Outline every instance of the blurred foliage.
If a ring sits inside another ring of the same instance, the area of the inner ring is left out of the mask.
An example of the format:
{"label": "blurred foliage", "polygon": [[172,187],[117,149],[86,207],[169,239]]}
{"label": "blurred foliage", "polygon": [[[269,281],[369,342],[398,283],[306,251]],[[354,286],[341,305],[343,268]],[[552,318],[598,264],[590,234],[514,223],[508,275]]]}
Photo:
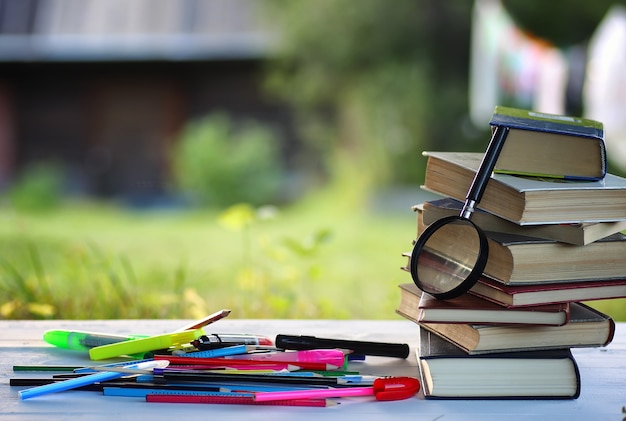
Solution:
{"label": "blurred foliage", "polygon": [[147,276],[137,276],[133,265],[127,256],[108,253],[94,243],[70,242],[59,240],[35,240],[17,236],[0,239],[0,249],[2,253],[0,260],[0,319],[71,319],[156,318],[167,317],[173,313],[188,318],[203,318],[208,312],[205,299],[200,297],[196,289],[186,286],[186,274],[183,266],[167,272],[155,268]]}
{"label": "blurred foliage", "polygon": [[425,149],[450,149],[467,139],[466,124],[467,107],[469,46],[472,3],[463,1],[442,2],[437,0],[398,0],[391,2],[380,0],[320,0],[316,1],[296,0],[287,2],[275,0],[268,3],[272,22],[277,25],[282,34],[277,56],[269,63],[267,85],[269,90],[295,107],[299,118],[299,128],[313,150],[323,155],[328,176],[350,180],[351,187],[384,185],[391,182],[416,184],[422,177],[421,152]]}
{"label": "blurred foliage", "polygon": [[62,170],[60,166],[52,163],[46,163],[40,162],[26,167],[21,173],[8,191],[8,197],[9,201],[14,208],[19,211],[35,212],[48,211],[57,207],[63,199],[63,187],[64,179]]}
{"label": "blurred foliage", "polygon": [[228,208],[218,216],[218,223],[228,229],[242,234],[242,244],[240,249],[242,254],[241,264],[235,270],[234,281],[237,291],[238,307],[243,308],[242,317],[289,318],[295,317],[314,318],[331,309],[332,305],[325,298],[316,303],[311,300],[311,294],[318,291],[323,284],[321,277],[324,272],[322,263],[319,258],[324,245],[328,243],[332,237],[330,229],[319,229],[306,236],[288,236],[283,234],[279,238],[272,240],[258,231],[258,227],[262,222],[277,218],[279,214],[276,208],[263,207],[256,209],[248,204],[242,203]]}
{"label": "blurred foliage", "polygon": [[578,44],[583,44],[587,42],[607,12],[612,4],[626,4],[625,0],[598,0],[594,1],[580,0],[558,0],[549,2],[538,0],[502,0],[503,4],[517,25],[537,37],[548,41],[561,48],[566,48]]}
{"label": "blurred foliage", "polygon": [[[473,1],[399,0],[391,2],[383,0],[294,0],[290,1],[270,0],[267,12],[273,24],[277,25],[282,34],[277,56],[269,63],[267,85],[269,91],[296,107],[299,127],[310,148],[324,157],[327,176],[351,181],[342,184],[358,191],[373,186],[394,183],[416,184],[422,181],[424,159],[420,156],[423,150],[483,150],[488,140],[488,125],[483,129],[472,126],[468,120],[468,75]],[[561,47],[584,43],[591,35],[611,5],[619,1],[605,0],[590,2],[582,0],[548,2],[536,0],[502,0],[505,6],[520,27]]]}
{"label": "blurred foliage", "polygon": [[188,124],[176,145],[174,153],[174,173],[178,185],[193,201],[202,205],[209,205],[220,208],[240,202],[247,202],[253,204],[263,204],[277,200],[282,176],[281,162],[278,149],[279,142],[275,134],[268,128],[258,123],[244,123],[237,126],[228,116],[221,114],[214,114]]}

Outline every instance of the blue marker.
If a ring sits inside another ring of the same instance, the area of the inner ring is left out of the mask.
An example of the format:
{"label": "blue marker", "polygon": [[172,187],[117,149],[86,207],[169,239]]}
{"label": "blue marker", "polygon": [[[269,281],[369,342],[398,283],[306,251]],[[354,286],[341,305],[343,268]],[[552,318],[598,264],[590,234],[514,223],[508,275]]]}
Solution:
{"label": "blue marker", "polygon": [[[20,399],[23,400],[47,394],[73,389],[79,387],[93,384],[97,382],[101,382],[121,377],[128,374],[117,372],[102,372],[75,378],[59,382],[35,387],[19,391],[18,394]],[[156,367],[163,366],[163,361],[149,361],[130,365],[123,367],[129,369],[148,370]]]}
{"label": "blue marker", "polygon": [[191,352],[186,353],[182,356],[188,357],[203,358],[211,358],[228,356],[232,355],[245,354],[250,350],[255,348],[244,345],[236,345],[234,346],[201,351]]}

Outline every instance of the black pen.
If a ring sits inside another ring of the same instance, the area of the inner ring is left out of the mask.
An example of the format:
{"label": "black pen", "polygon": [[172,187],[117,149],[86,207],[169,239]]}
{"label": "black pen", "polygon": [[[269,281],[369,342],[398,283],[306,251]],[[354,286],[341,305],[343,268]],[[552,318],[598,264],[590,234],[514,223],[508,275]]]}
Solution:
{"label": "black pen", "polygon": [[300,336],[280,334],[276,336],[275,345],[278,348],[292,350],[327,349],[337,348],[342,349],[352,350],[354,354],[359,355],[381,356],[386,357],[407,358],[410,350],[408,344],[361,341],[336,339],[320,338],[312,336]]}
{"label": "black pen", "polygon": [[354,385],[343,382],[336,377],[319,377],[279,375],[229,373],[210,372],[199,370],[170,371],[166,370],[159,370],[159,374],[154,373],[153,380],[155,384],[181,383],[190,382],[213,383],[247,383],[305,385],[312,388],[317,387],[349,387]]}

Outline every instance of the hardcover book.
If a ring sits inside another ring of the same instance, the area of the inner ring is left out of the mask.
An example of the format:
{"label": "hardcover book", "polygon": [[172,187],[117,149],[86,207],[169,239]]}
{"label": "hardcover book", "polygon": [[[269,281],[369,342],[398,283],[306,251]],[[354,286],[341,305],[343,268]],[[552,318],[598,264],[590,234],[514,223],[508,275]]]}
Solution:
{"label": "hardcover book", "polygon": [[425,398],[431,399],[574,399],[580,395],[581,379],[577,364],[570,350],[566,348],[547,350],[470,355],[459,348],[425,329],[420,327],[419,331],[420,339],[417,359]]}
{"label": "hardcover book", "polygon": [[525,175],[573,179],[600,180],[606,175],[607,161],[603,124],[598,121],[576,117],[541,113],[533,111],[500,106],[496,106],[490,122],[491,126],[509,127],[509,131],[495,168],[496,172]]}
{"label": "hardcover book", "polygon": [[611,317],[582,303],[570,303],[570,319],[567,324],[560,326],[518,326],[475,324],[420,323],[420,326],[436,334],[460,347],[469,354],[479,354],[497,352],[512,352],[545,349],[589,347],[599,347],[608,345],[613,339],[615,327],[615,323]]}
{"label": "hardcover book", "polygon": [[[617,233],[585,246],[578,246],[562,243],[556,241],[488,231],[486,234],[488,242],[488,257],[483,273],[488,277],[505,285],[531,285],[549,283],[564,283],[584,280],[590,282],[594,280],[603,281],[613,279],[622,279],[626,271],[626,234]],[[459,241],[456,246],[460,251],[472,245]],[[439,243],[431,241],[429,245],[435,249]],[[411,253],[403,253],[410,262]],[[445,245],[442,235],[436,238]]]}
{"label": "hardcover book", "polygon": [[[493,173],[478,207],[479,208],[520,225],[555,224],[589,222],[612,222],[626,219],[626,179],[609,173],[601,181],[585,181],[561,180]],[[482,158],[483,153],[461,152],[431,152],[427,151],[422,154],[428,157],[423,188],[439,194],[463,201]]]}
{"label": "hardcover book", "polygon": [[526,284],[583,280],[621,278],[626,272],[626,235],[618,233],[584,246],[578,246],[561,243],[556,241],[496,232],[487,232],[489,244],[489,254],[484,273],[488,276],[508,285],[515,284]]}
{"label": "hardcover book", "polygon": [[416,322],[445,323],[495,324],[530,325],[564,325],[569,319],[569,303],[558,303],[547,305],[517,308],[507,308],[492,302],[467,293],[457,298],[446,300],[439,300],[428,294],[420,291],[414,283],[405,283],[399,285],[401,293],[399,305],[396,312],[406,318]]}
{"label": "hardcover book", "polygon": [[[575,245],[586,245],[595,241],[626,229],[626,220],[611,222],[594,222],[559,224],[527,225],[522,226],[506,220],[490,213],[478,209],[472,215],[472,221],[484,230],[549,239]],[[439,219],[453,215],[459,215],[462,206],[461,202],[452,198],[444,198],[430,201],[413,207],[414,212],[422,212],[421,219],[426,226]]]}
{"label": "hardcover book", "polygon": [[484,276],[470,289],[469,293],[494,302],[502,306],[511,307],[531,306],[562,302],[590,301],[620,298],[626,298],[626,279],[598,280],[561,283],[555,284],[551,283],[543,284],[508,286]]}

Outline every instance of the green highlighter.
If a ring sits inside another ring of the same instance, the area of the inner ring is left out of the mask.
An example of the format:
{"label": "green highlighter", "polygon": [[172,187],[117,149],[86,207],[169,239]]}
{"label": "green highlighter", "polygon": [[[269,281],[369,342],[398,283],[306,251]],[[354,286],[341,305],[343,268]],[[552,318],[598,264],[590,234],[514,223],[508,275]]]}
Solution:
{"label": "green highlighter", "polygon": [[168,348],[188,343],[196,339],[205,334],[203,329],[195,329],[186,331],[166,334],[107,344],[89,349],[89,355],[92,360],[99,360],[116,357],[124,355],[130,355],[144,353]]}
{"label": "green highlighter", "polygon": [[82,351],[88,351],[95,347],[148,337],[145,335],[118,335],[87,331],[50,330],[44,332],[43,339],[48,343],[61,348]]}

